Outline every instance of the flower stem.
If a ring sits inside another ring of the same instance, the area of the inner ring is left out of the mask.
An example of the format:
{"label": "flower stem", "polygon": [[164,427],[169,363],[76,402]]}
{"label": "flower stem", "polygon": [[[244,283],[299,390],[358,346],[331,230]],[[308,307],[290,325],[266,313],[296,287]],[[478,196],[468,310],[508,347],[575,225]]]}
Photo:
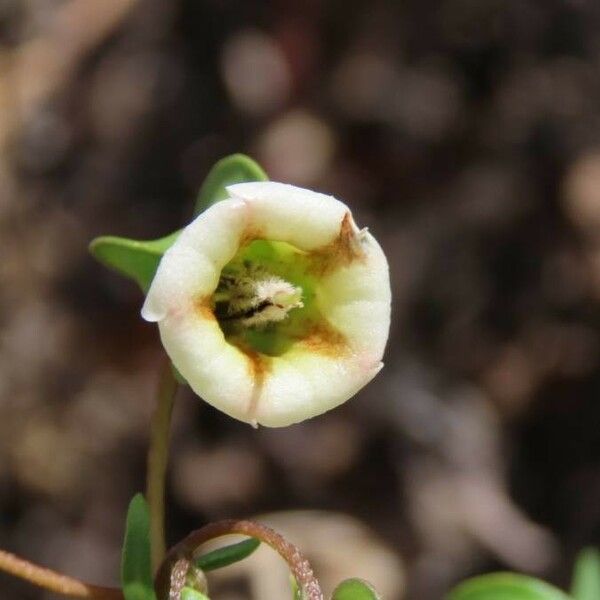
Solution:
{"label": "flower stem", "polygon": [[157,405],[152,418],[151,429],[151,437],[147,462],[147,483],[146,494],[150,512],[150,532],[152,565],[154,570],[158,569],[164,557],[166,549],[165,536],[165,486],[168,457],[171,419],[175,396],[177,389],[177,383],[170,364],[167,360],[162,370],[158,390]]}
{"label": "flower stem", "polygon": [[181,559],[191,560],[195,551],[204,543],[215,538],[231,534],[241,534],[258,539],[272,547],[287,562],[294,577],[301,591],[303,600],[323,600],[323,593],[308,561],[302,554],[298,548],[272,529],[256,522],[244,520],[226,520],[212,523],[193,532],[170,550],[156,577],[156,588],[168,596],[169,591],[170,571]]}
{"label": "flower stem", "polygon": [[34,564],[0,549],[0,570],[25,580],[33,584],[55,593],[70,597],[91,600],[124,600],[120,589],[95,586],[43,567]]}

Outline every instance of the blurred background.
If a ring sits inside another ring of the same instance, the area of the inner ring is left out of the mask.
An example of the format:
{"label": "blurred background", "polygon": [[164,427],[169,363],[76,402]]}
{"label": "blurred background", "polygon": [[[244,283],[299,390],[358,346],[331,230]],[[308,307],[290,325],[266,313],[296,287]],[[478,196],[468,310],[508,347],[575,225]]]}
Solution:
{"label": "blurred background", "polygon": [[[212,519],[262,515],[307,551],[328,593],[342,577],[361,575],[370,579],[388,600],[437,600],[459,579],[493,569],[518,569],[566,586],[574,554],[584,545],[600,543],[600,4],[595,0],[344,0],[299,2],[243,0],[0,0],[0,545],[46,565],[101,583],[116,583],[124,515],[129,498],[144,485],[148,428],[161,353],[156,329],[139,318],[142,296],[133,284],[95,264],[86,251],[89,240],[104,232],[140,238],[160,237],[189,221],[196,191],[213,162],[238,150],[254,156],[273,178],[331,193],[350,204],[360,225],[369,226],[389,255],[395,303],[385,370],[356,398],[325,416],[284,430],[253,429],[222,415],[184,389],[176,408],[169,487],[169,542]],[[263,552],[212,579],[215,600],[278,600],[289,597],[274,555]],[[0,574],[0,597],[30,600],[51,597]]]}

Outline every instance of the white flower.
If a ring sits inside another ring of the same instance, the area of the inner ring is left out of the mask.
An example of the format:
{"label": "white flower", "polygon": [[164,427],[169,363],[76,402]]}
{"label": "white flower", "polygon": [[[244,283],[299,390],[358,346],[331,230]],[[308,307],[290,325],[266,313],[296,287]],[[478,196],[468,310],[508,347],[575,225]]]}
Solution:
{"label": "white flower", "polygon": [[390,285],[386,258],[372,234],[357,228],[347,206],[330,196],[280,183],[260,182],[229,186],[230,198],[216,203],[188,225],[162,259],[141,312],[147,321],[158,322],[162,342],[171,360],[195,392],[218,409],[241,421],[269,426],[284,426],[318,415],[346,401],[372,379],[383,366],[381,361],[390,325]]}

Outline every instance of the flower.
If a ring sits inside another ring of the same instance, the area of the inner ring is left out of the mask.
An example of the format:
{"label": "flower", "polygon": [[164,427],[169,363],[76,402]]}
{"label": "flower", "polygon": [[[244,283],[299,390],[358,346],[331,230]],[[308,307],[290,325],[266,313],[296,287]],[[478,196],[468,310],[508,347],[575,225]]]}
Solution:
{"label": "flower", "polygon": [[320,414],[348,400],[379,372],[389,330],[391,297],[387,259],[377,242],[366,229],[358,229],[347,206],[333,197],[279,182],[253,182],[228,186],[229,198],[213,205],[188,225],[162,258],[142,310],[142,317],[158,324],[163,345],[176,368],[200,397],[230,416],[253,425],[285,426]]}

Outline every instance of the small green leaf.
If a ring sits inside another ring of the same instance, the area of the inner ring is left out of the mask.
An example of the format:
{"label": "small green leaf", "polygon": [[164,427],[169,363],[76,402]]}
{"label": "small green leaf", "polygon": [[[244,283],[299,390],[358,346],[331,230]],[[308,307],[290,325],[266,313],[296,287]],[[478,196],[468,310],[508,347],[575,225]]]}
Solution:
{"label": "small green leaf", "polygon": [[519,574],[506,572],[489,574],[472,578],[465,581],[452,590],[446,600],[570,600],[569,596],[557,588],[537,579]]}
{"label": "small green leaf", "polygon": [[594,548],[586,548],[579,553],[575,564],[571,592],[574,600],[600,600],[600,552]]}
{"label": "small green leaf", "polygon": [[156,600],[154,588],[151,564],[150,539],[149,533],[150,521],[149,510],[143,494],[137,494],[130,503],[127,515],[125,535],[122,552],[121,579],[125,600]]}
{"label": "small green leaf", "polygon": [[334,591],[332,596],[332,600],[380,600],[380,597],[373,587],[366,581],[356,578],[354,578],[345,580],[338,585]]}
{"label": "small green leaf", "polygon": [[189,587],[184,587],[181,592],[180,600],[209,600],[207,596],[200,592]]}
{"label": "small green leaf", "polygon": [[175,241],[181,232],[177,231],[165,237],[156,240],[146,241],[141,241],[112,236],[104,236],[94,239],[90,245],[90,251],[95,258],[103,264],[134,280],[146,294],[163,255],[166,251]]}
{"label": "small green leaf", "polygon": [[251,555],[260,545],[260,541],[254,538],[250,538],[241,542],[220,548],[201,556],[195,560],[195,565],[204,571],[210,571],[224,567],[244,559]]}
{"label": "small green leaf", "polygon": [[233,154],[218,161],[209,172],[200,190],[194,212],[195,217],[215,203],[228,197],[226,187],[237,183],[256,181],[267,181],[268,177],[262,168],[251,158],[243,154]]}
{"label": "small green leaf", "polygon": [[302,597],[302,593],[300,589],[294,576],[290,574],[290,582],[292,593],[292,600],[303,600]]}

